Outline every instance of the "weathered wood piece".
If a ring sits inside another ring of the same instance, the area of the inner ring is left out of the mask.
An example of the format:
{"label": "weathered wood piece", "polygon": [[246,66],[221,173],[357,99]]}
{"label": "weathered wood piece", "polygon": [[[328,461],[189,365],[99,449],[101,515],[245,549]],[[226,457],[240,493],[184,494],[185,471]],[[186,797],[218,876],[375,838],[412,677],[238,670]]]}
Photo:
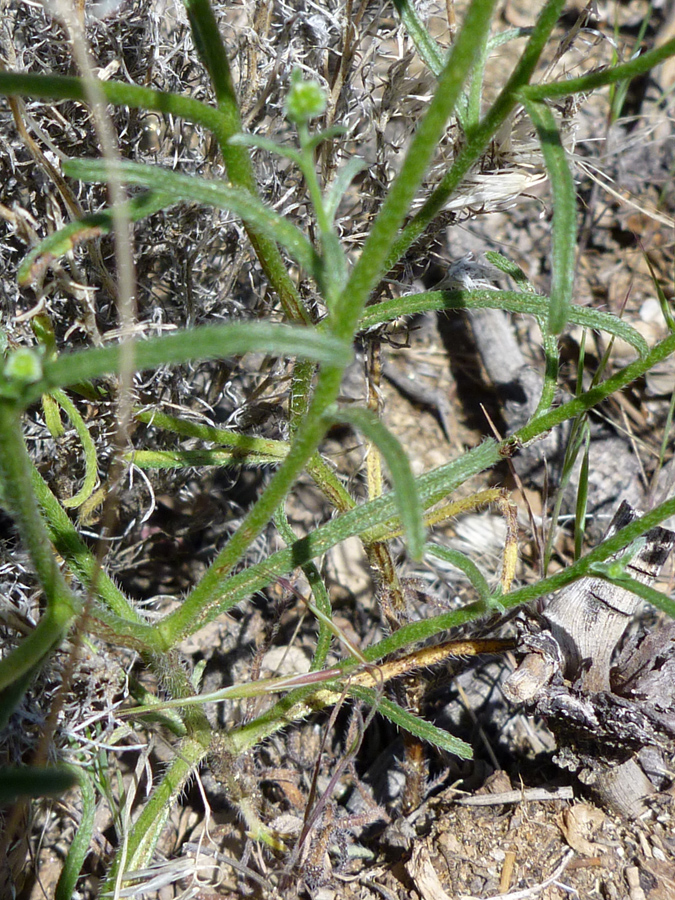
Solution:
{"label": "weathered wood piece", "polygon": [[[544,616],[565,658],[567,675],[579,675],[581,689],[585,692],[610,690],[610,664],[617,644],[643,602],[639,597],[600,578],[584,578],[556,594],[546,608]],[[656,527],[646,535],[646,540],[626,567],[627,574],[644,584],[650,584],[659,574],[675,544],[675,533]],[[619,508],[608,530],[607,538],[637,519],[637,512],[625,501]]]}
{"label": "weathered wood piece", "polygon": [[[554,596],[543,613],[540,633],[524,635],[521,643],[526,656],[503,688],[508,699],[545,718],[558,741],[557,764],[575,772],[605,804],[633,818],[646,810],[646,798],[665,785],[668,768],[662,756],[675,751],[675,623],[632,640],[617,657],[616,650],[627,628],[643,603],[639,597],[598,578],[584,578]],[[649,584],[659,573],[675,545],[675,533],[660,527],[649,531],[625,569],[636,580]],[[639,516],[625,501],[614,517],[608,534],[612,534]]]}

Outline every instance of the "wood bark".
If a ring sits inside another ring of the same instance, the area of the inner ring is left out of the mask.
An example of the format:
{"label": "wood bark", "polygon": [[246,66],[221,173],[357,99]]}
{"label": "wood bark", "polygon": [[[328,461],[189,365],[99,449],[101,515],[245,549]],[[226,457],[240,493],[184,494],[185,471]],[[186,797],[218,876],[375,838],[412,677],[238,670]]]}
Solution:
{"label": "wood bark", "polygon": [[[523,661],[503,686],[508,699],[545,718],[558,741],[557,763],[574,772],[604,804],[629,817],[639,817],[648,807],[648,799],[668,782],[668,767],[663,758],[675,751],[675,622],[630,640],[617,656],[617,649],[628,627],[643,604],[640,598],[599,578],[584,578],[552,597],[539,623],[539,631],[522,636]],[[650,530],[625,569],[633,578],[647,584],[655,579],[675,545],[675,533],[660,527]],[[617,512],[608,533],[612,534],[636,518],[638,513],[625,501]]]}

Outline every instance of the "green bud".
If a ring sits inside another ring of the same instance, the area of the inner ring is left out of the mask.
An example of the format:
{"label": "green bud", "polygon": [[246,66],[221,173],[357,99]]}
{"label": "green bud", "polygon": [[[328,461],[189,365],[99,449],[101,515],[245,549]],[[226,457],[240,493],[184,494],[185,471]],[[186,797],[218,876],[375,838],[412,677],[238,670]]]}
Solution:
{"label": "green bud", "polygon": [[31,327],[34,334],[41,345],[43,345],[50,358],[55,358],[57,354],[55,333],[49,316],[42,314],[34,316],[31,320]]}
{"label": "green bud", "polygon": [[326,98],[325,93],[319,84],[314,81],[303,81],[300,69],[294,69],[291,78],[291,88],[286,101],[285,116],[297,125],[305,124],[309,119],[314,118],[322,114],[326,107]]}
{"label": "green bud", "polygon": [[43,370],[41,357],[34,351],[28,348],[19,348],[11,353],[7,359],[4,370],[4,376],[9,380],[28,384],[37,382],[42,378]]}
{"label": "green bud", "polygon": [[626,562],[623,558],[609,562],[605,565],[604,570],[609,577],[613,579],[619,579],[626,574],[625,569]]}

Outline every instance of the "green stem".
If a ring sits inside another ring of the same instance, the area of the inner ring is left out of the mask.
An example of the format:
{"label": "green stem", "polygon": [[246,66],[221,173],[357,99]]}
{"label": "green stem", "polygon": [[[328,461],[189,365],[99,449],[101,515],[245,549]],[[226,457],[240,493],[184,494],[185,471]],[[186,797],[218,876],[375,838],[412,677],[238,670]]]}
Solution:
{"label": "green stem", "polygon": [[301,150],[297,161],[305,180],[310,198],[311,205],[314,211],[319,231],[324,235],[332,231],[330,218],[327,214],[315,166],[314,145],[306,123],[300,123],[296,126]]}
{"label": "green stem", "polygon": [[140,815],[132,828],[127,842],[116,857],[101,894],[105,896],[106,892],[115,893],[116,887],[124,872],[143,868],[150,862],[158,840],[165,825],[173,803],[175,803],[197,767],[207,754],[210,747],[212,735],[210,728],[207,727],[182,741],[176,751],[176,756],[163,777],[144,806]]}
{"label": "green stem", "polygon": [[68,586],[60,570],[31,486],[32,467],[23,438],[21,424],[21,412],[12,403],[0,402],[0,482],[2,490],[3,503],[11,514],[30,557],[46,598],[46,609],[38,625],[27,639],[13,652],[0,661],[0,689],[38,665],[51,649],[63,640],[73,619],[80,610],[80,603]]}
{"label": "green stem", "polygon": [[633,79],[647,73],[651,69],[675,54],[675,37],[657,48],[649,51],[623,64],[575,78],[524,87],[522,92],[532,101],[558,98],[576,93],[589,92],[601,87],[611,85],[625,79]]}
{"label": "green stem", "polygon": [[[217,21],[209,0],[184,0],[195,45],[211,79],[221,120],[221,126],[216,134],[231,183],[247,189],[257,196],[257,185],[250,157],[247,148],[230,142],[230,138],[242,131],[241,120],[226,49],[222,40]],[[312,320],[293,283],[276,244],[250,226],[244,225],[255,252],[270,283],[277,293],[288,320],[311,325]]]}
{"label": "green stem", "polygon": [[557,389],[560,360],[560,356],[557,338],[548,331],[540,321],[545,359],[545,370],[541,396],[534,414],[534,418],[548,411],[554,401]]}
{"label": "green stem", "polygon": [[[332,620],[332,609],[328,593],[319,571],[314,562],[310,561],[302,567],[309,584],[318,609],[328,620]],[[332,631],[330,627],[330,621],[320,619],[318,625],[318,637],[310,671],[320,670],[324,665],[329,652],[332,639]],[[292,545],[298,540],[291,527],[283,507],[279,507],[275,515],[275,524],[281,536],[287,545]]]}
{"label": "green stem", "polygon": [[[627,547],[643,534],[675,513],[675,497],[629,524],[577,562],[552,576],[499,597],[499,603],[506,609],[513,609],[564,587],[585,576],[602,577],[612,581],[604,572],[594,573],[594,566],[605,561]],[[229,733],[229,740],[237,753],[244,752],[291,722],[304,718],[312,712],[322,707],[321,694],[330,685],[323,685],[318,692],[314,686],[308,686],[292,691],[261,716]],[[405,625],[381,641],[362,651],[369,663],[375,663],[396,652],[416,645],[437,635],[481,618],[486,612],[486,603],[479,601],[442,615]],[[637,593],[672,615],[675,610],[675,605],[655,591],[635,588]],[[345,676],[356,668],[357,663],[350,659],[336,665]],[[633,589],[633,579],[618,579],[619,585]]]}
{"label": "green stem", "polygon": [[528,83],[534,72],[542,51],[565,5],[565,0],[548,0],[533,29],[529,41],[514,71],[496,100],[479,125],[467,133],[465,146],[460,152],[449,171],[416,215],[406,227],[390,249],[384,269],[389,271],[407,250],[425,230],[460,184],[472,166],[479,158],[496,132],[518,103],[517,91]]}
{"label": "green stem", "polygon": [[555,409],[551,410],[531,421],[513,437],[521,443],[525,444],[568,419],[573,418],[596,406],[613,393],[619,391],[654,367],[675,352],[675,334],[672,334],[659,343],[645,356],[630,364],[590,390]]}
{"label": "green stem", "polygon": [[[403,220],[461,90],[462,85],[475,58],[476,44],[489,27],[495,0],[473,0],[467,14],[465,24],[455,43],[428,111],[420,126],[398,176],[377,218],[348,284],[336,302],[331,319],[331,330],[334,336],[351,341],[370,288],[377,282],[390,242]],[[321,418],[338,396],[344,366],[327,366],[319,376],[316,391],[306,418],[299,427],[288,456],[258,501],[199,584],[178,609],[157,626],[162,642],[169,647],[200,624],[212,611],[214,598],[233,568],[268,522],[317,448],[326,428]]]}
{"label": "green stem", "polygon": [[[233,184],[246,188],[257,196],[257,184],[248,148],[229,141],[233,136],[242,131],[241,119],[227,54],[218,26],[217,21],[209,0],[184,0],[197,50],[211,78],[222,119],[223,126],[218,138],[229,177]],[[274,241],[245,224],[246,231],[266,277],[277,293],[287,318],[298,323],[311,324],[312,318],[289,274],[278,247]],[[297,396],[308,390],[308,363],[304,361],[296,363],[293,378],[292,396]],[[291,405],[289,416],[292,425],[297,421],[295,408]]]}
{"label": "green stem", "polygon": [[316,367],[311,361],[297,361],[294,369],[289,401],[289,416],[291,433],[293,434],[306,414],[310,403]]}
{"label": "green stem", "polygon": [[[313,532],[290,548],[277,552],[262,563],[232,576],[225,587],[227,572],[218,574],[213,568],[198,587],[197,602],[190,595],[181,608],[172,613],[157,627],[163,629],[163,638],[191,633],[254,592],[263,588],[277,577],[325,552],[338,543],[353,535],[384,535],[394,527],[396,513],[395,500],[391,493],[347,512]],[[420,500],[425,509],[437,502],[469,478],[493,466],[500,460],[513,454],[518,447],[549,431],[555,426],[596,406],[611,394],[623,388],[675,352],[675,335],[670,335],[647,354],[588,392],[538,417],[500,444],[490,439],[461,457],[420,477],[417,482]]]}
{"label": "green stem", "polygon": [[[197,706],[182,707],[182,718],[187,734],[176,750],[176,755],[163,778],[155,789],[129,833],[128,838],[119,849],[105,885],[112,891],[125,872],[143,868],[150,862],[173,803],[177,801],[192,774],[212,747],[213,732],[203,709]],[[150,654],[146,656],[146,661],[157,677],[160,688],[174,698],[184,699],[194,696],[195,690],[181,662],[174,653]]]}
{"label": "green stem", "polygon": [[132,604],[103,569],[99,569],[98,563],[59,502],[35,467],[31,464],[30,476],[32,488],[45,517],[49,536],[59,554],[67,561],[68,565],[85,587],[90,588],[95,576],[96,582],[96,594],[114,614],[131,623],[147,626],[146,620],[137,612]]}
{"label": "green stem", "polygon": [[[459,97],[464,83],[483,45],[483,39],[490,27],[495,0],[473,0],[466,14],[464,25],[456,39],[438,82],[432,101],[413,138],[400,171],[393,183],[375,220],[346,286],[335,305],[333,320],[334,333],[345,337],[353,333],[368,296],[384,273],[391,267],[391,245],[408,212]],[[559,4],[564,0],[555,0]]]}
{"label": "green stem", "polygon": [[194,629],[195,624],[203,620],[215,595],[221,592],[222,586],[236,564],[270,520],[315,452],[325,432],[324,413],[337,397],[342,377],[343,367],[329,366],[320,373],[314,397],[307,415],[299,427],[286,458],[255,505],[195,589],[191,592],[178,609],[157,626],[161,640],[166,648],[172,647],[177,641]]}

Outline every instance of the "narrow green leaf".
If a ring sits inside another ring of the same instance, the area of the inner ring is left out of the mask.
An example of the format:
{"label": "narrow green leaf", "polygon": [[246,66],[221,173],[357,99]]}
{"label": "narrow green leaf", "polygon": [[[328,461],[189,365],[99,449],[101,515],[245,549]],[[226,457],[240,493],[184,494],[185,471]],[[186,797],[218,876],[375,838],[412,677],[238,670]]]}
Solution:
{"label": "narrow green leaf", "polygon": [[370,410],[356,408],[342,410],[331,414],[331,419],[350,424],[362,431],[367,438],[376,446],[383,456],[390,471],[400,517],[407,541],[409,552],[414,559],[421,559],[424,550],[425,532],[423,513],[416,482],[411,469],[409,461],[400,443]]}
{"label": "narrow green leaf", "polygon": [[[88,215],[59,229],[39,243],[36,247],[32,249],[20,265],[18,272],[18,282],[22,285],[29,284],[41,274],[59,257],[73,250],[78,244],[113,232],[113,212],[110,209]],[[160,210],[175,204],[176,200],[157,191],[147,191],[125,203],[126,215],[131,222],[136,222]]]}
{"label": "narrow green leaf", "polygon": [[283,441],[261,438],[206,424],[202,422],[189,420],[171,416],[157,409],[138,409],[134,413],[135,419],[159,429],[185,437],[212,442],[230,448],[234,452],[258,454],[279,460],[284,458],[288,452],[289,444]]}
{"label": "narrow green leaf", "polygon": [[537,291],[521,268],[514,262],[500,253],[495,251],[489,251],[485,253],[485,257],[489,263],[502,272],[506,274],[513,280],[521,292],[537,295]]}
{"label": "narrow green leaf", "polygon": [[63,162],[63,170],[69,176],[90,182],[105,182],[109,174],[128,184],[133,184],[152,189],[172,198],[174,202],[182,201],[199,203],[230,211],[259,232],[284,247],[300,266],[317,279],[320,274],[320,257],[306,236],[288,220],[266,206],[246,188],[226,185],[219,181],[213,181],[177,173],[159,166],[125,162],[113,165],[101,160],[80,160],[72,159]]}
{"label": "narrow green leaf", "polygon": [[635,594],[648,602],[656,608],[666,613],[671,618],[675,619],[675,601],[665,594],[648,585],[638,581],[628,575],[614,576],[612,572],[612,562],[598,563],[591,566],[591,574],[602,578],[610,583]]}
{"label": "narrow green leaf", "polygon": [[72,769],[63,766],[44,768],[22,766],[18,767],[0,767],[0,804],[5,805],[13,802],[20,797],[34,798],[59,796],[77,784],[77,778]]}
{"label": "narrow green leaf", "polygon": [[[494,103],[481,120],[480,124],[466,135],[466,143],[458,154],[449,170],[421,208],[406,225],[399,236],[392,235],[389,240],[386,259],[383,264],[383,272],[389,271],[425,230],[458,188],[469,171],[475,165],[493,137],[517,104],[517,91],[526,84],[533,75],[543,50],[565,5],[565,0],[548,0],[543,6],[531,33],[529,41],[508,81]],[[472,41],[474,54],[481,50],[483,30],[472,28],[467,37]],[[483,25],[489,25],[492,10],[484,8],[477,13],[483,20]],[[465,32],[468,21],[468,14],[461,35]]]}
{"label": "narrow green leaf", "polygon": [[473,751],[470,745],[427,721],[404,709],[389,699],[379,695],[376,690],[360,686],[347,687],[349,694],[376,708],[378,712],[399,727],[419,738],[451,754],[464,759],[472,759]]}
{"label": "narrow green leaf", "polygon": [[532,34],[533,28],[529,26],[514,28],[491,36],[488,42],[488,53],[508,42],[521,38],[528,37]]}
{"label": "narrow green leaf", "polygon": [[[624,81],[612,84],[609,91],[610,109],[609,124],[614,125],[622,114],[624,103],[630,88],[630,79],[625,79]],[[650,3],[646,14],[643,18],[637,33],[634,39],[633,50],[630,58],[635,58],[641,54],[645,35],[652,22],[653,4]],[[619,46],[619,25],[618,18],[615,18],[614,30],[615,48]],[[611,61],[616,64],[618,57],[618,51],[616,48]]]}
{"label": "narrow green leaf", "polygon": [[[489,290],[461,291],[432,291],[409,295],[385,301],[367,308],[360,319],[358,328],[362,331],[405,315],[412,315],[435,310],[495,308],[510,312],[531,315],[541,321],[546,319],[550,302],[548,298],[527,292]],[[624,321],[608,312],[572,305],[569,311],[569,323],[614,335],[632,346],[641,358],[645,358],[649,350],[648,344],[639,332]]]}
{"label": "narrow green leaf", "polygon": [[[310,669],[313,673],[323,668],[330,649],[333,634],[335,627],[332,622],[332,608],[329,595],[318,568],[314,562],[310,561],[303,566],[303,571],[307,579],[316,602],[316,608],[320,612],[317,643]],[[297,536],[291,527],[284,509],[280,507],[274,518],[275,524],[286,544],[290,546],[297,541]]]}
{"label": "narrow green leaf", "polygon": [[415,46],[420,57],[436,77],[440,75],[444,66],[444,55],[438,44],[430,35],[417,13],[412,0],[394,0],[394,4],[404,26]]}
{"label": "narrow green leaf", "polygon": [[63,391],[59,390],[52,395],[71,421],[81,442],[85,461],[85,475],[82,486],[76,494],[62,502],[65,508],[78,508],[89,498],[95,489],[98,476],[98,464],[95,444],[83,419],[76,406]]}
{"label": "narrow green leaf", "polygon": [[337,234],[334,230],[329,229],[321,232],[320,236],[322,248],[322,269],[319,284],[327,305],[331,308],[336,298],[346,282],[347,276],[347,261],[342,244]]}
{"label": "narrow green leaf", "polygon": [[554,546],[558,531],[559,521],[564,496],[574,473],[577,461],[584,442],[584,434],[587,424],[587,415],[585,411],[573,420],[565,448],[565,455],[563,461],[562,468],[550,518],[550,524],[543,554],[543,570],[546,574],[552,557]]}
{"label": "narrow green leaf", "polygon": [[60,409],[53,396],[45,393],[42,398],[43,416],[44,414],[45,424],[52,438],[56,439],[62,437],[65,432],[60,414]]}
{"label": "narrow green leaf", "polygon": [[[154,409],[137,410],[134,414],[138,420],[186,437],[192,437],[216,443],[232,449],[233,456],[250,454],[282,460],[287,456],[290,445],[286,442],[260,438],[242,434],[226,429],[173,417]],[[323,461],[317,452],[307,463],[307,470],[319,488],[336,508],[345,510],[355,506],[355,502],[331,467]]]}
{"label": "narrow green leaf", "polygon": [[241,466],[257,466],[277,464],[285,457],[286,453],[282,456],[259,453],[253,450],[247,451],[208,449],[198,450],[154,451],[137,450],[128,453],[125,458],[143,470],[162,470],[186,468]]}
{"label": "narrow green leaf", "polygon": [[668,299],[661,285],[661,281],[655,269],[649,254],[644,248],[642,254],[644,260],[649,270],[652,283],[657,296],[665,323],[671,333],[675,333],[675,319]]}
{"label": "narrow green leaf", "polygon": [[352,334],[371,291],[390,267],[392,246],[407,215],[427,169],[436,151],[441,137],[461,95],[463,85],[483,44],[483,38],[489,31],[496,0],[472,0],[467,9],[463,26],[456,37],[448,58],[438,79],[438,85],[424,117],[418,125],[401,167],[372,225],[355,266],[334,310],[334,327],[337,334]]}
{"label": "narrow green leaf", "polygon": [[[175,116],[205,127],[213,132],[219,139],[226,140],[229,134],[223,134],[223,116],[213,105],[199,101],[189,96],[156,90],[122,81],[107,81],[97,80],[96,86],[110,104]],[[5,71],[0,73],[0,95],[26,96],[47,100],[70,100],[87,101],[87,92],[84,85],[84,80],[77,77],[61,76],[51,73],[46,75]]]}
{"label": "narrow green leaf", "polygon": [[[540,399],[531,418],[533,419],[547,411],[553,403],[557,389],[559,366],[559,348],[557,339],[545,328],[541,327],[545,362],[544,379]],[[536,290],[520,267],[499,253],[490,251],[485,254],[487,260],[498,269],[508,275],[516,284],[521,291],[530,296],[537,296]],[[647,351],[647,344],[635,330],[632,336],[638,343],[638,353]],[[545,319],[544,314],[538,317],[540,328]],[[574,315],[571,310],[570,319]]]}
{"label": "narrow green leaf", "polygon": [[[137,370],[151,369],[161,365],[180,364],[199,359],[218,359],[253,351],[260,351],[280,356],[299,357],[330,365],[342,364],[351,354],[351,348],[347,344],[308,326],[291,326],[258,321],[246,322],[241,321],[222,325],[208,325],[134,342],[134,359]],[[61,354],[56,360],[44,362],[43,381],[25,386],[22,397],[25,406],[38,399],[43,392],[51,393],[56,388],[118,372],[123,354],[124,344],[115,345]]]}
{"label": "narrow green leaf", "polygon": [[600,87],[618,83],[626,79],[633,79],[645,74],[651,69],[670,57],[675,56],[675,38],[672,38],[657,48],[646,52],[626,63],[590,73],[583,76],[535,85],[524,86],[521,90],[522,95],[531,101],[538,101],[557,98],[574,94],[590,92]]}
{"label": "narrow green leaf", "polygon": [[425,552],[430,554],[449,563],[463,572],[467,577],[482,601],[486,602],[489,600],[491,593],[489,586],[484,576],[480,570],[472,560],[464,554],[450,548],[428,542],[425,546]]}
{"label": "narrow green leaf", "polygon": [[326,193],[324,200],[324,208],[326,215],[331,223],[332,223],[340,203],[349,186],[356,176],[367,167],[367,163],[362,159],[353,157],[340,167],[333,181],[330,185]]}
{"label": "narrow green leaf", "polygon": [[573,297],[577,231],[576,216],[576,194],[573,177],[555,118],[552,112],[544,102],[532,102],[525,97],[524,102],[528,113],[537,130],[553,196],[552,251],[552,280],[548,321],[548,330],[555,335],[560,334],[568,322]]}
{"label": "narrow green leaf", "polygon": [[72,900],[75,892],[76,883],[89,850],[94,828],[94,820],[96,803],[93,782],[87,770],[83,768],[68,767],[78,779],[82,798],[82,814],[69,848],[54,894],[54,900]]}
{"label": "narrow green leaf", "polygon": [[125,872],[142,868],[150,862],[160,836],[172,807],[177,800],[193,772],[208,751],[211,736],[211,732],[184,739],[177,748],[175,758],[145,804],[129,835],[128,842],[120,848],[104,886],[102,894],[115,891]]}
{"label": "narrow green leaf", "polygon": [[675,416],[675,384],[671,392],[670,400],[663,428],[663,434],[659,454],[658,463],[654,477],[655,483],[659,476],[663,467],[669,447]]}
{"label": "narrow green leaf", "polygon": [[471,73],[470,81],[466,95],[467,100],[465,113],[461,121],[463,129],[469,133],[477,128],[481,120],[483,98],[484,94],[483,83],[488,54],[487,48],[489,33],[485,33],[482,38],[483,42]]}
{"label": "narrow green leaf", "polygon": [[574,537],[575,541],[574,560],[581,558],[585,533],[588,498],[590,450],[590,427],[587,419],[583,424],[583,436],[584,444],[577,490],[574,529]]}

